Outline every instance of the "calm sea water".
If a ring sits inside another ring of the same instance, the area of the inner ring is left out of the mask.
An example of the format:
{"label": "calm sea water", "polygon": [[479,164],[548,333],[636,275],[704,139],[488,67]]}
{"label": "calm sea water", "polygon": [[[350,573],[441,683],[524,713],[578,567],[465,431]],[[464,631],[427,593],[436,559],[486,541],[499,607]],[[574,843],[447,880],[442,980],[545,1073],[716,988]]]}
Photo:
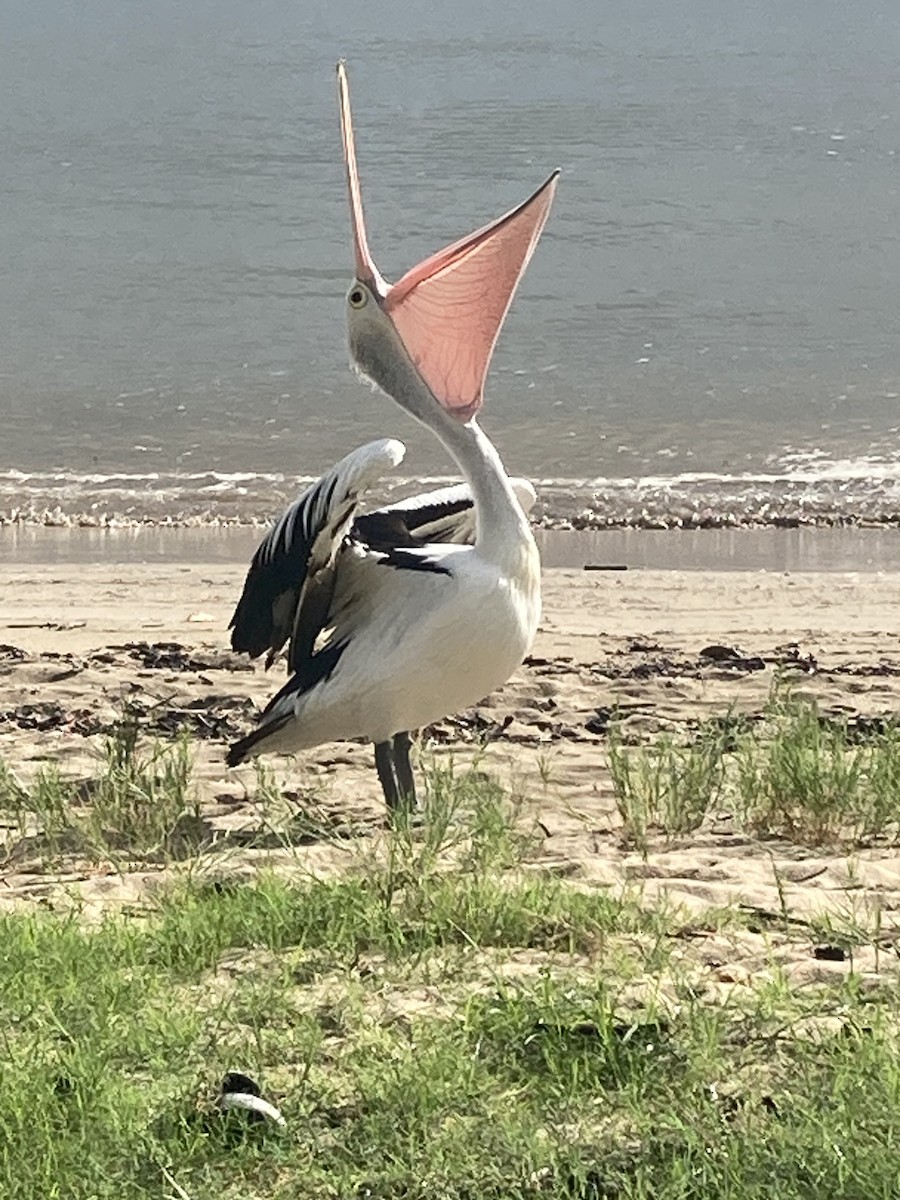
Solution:
{"label": "calm sea water", "polygon": [[409,443],[409,473],[449,470],[441,449],[388,401],[357,385],[347,369],[342,305],[351,259],[332,66],[348,58],[372,248],[388,277],[520,200],[557,164],[563,171],[557,204],[509,319],[489,381],[485,423],[511,469],[547,480],[574,480],[612,505],[630,478],[628,503],[640,505],[646,477],[669,498],[698,487],[712,506],[744,482],[759,506],[792,489],[836,497],[835,503],[900,508],[900,73],[900,29],[895,0],[810,0],[752,5],[742,0],[564,0],[552,5],[523,0],[514,11],[469,0],[430,6],[356,0],[154,0],[5,0],[0,7],[0,510],[22,505],[206,511],[226,492],[233,509],[253,508],[368,438],[393,433]]}

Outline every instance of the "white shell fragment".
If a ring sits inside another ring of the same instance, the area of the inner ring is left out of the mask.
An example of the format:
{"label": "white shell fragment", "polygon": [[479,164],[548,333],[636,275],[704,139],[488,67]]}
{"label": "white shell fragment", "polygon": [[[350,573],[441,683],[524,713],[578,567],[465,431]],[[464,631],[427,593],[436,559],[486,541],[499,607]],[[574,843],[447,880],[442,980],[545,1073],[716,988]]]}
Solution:
{"label": "white shell fragment", "polygon": [[281,1127],[286,1127],[286,1121],[278,1109],[266,1100],[248,1093],[236,1092],[228,1092],[221,1096],[220,1105],[223,1110],[236,1109],[255,1112],[273,1121]]}

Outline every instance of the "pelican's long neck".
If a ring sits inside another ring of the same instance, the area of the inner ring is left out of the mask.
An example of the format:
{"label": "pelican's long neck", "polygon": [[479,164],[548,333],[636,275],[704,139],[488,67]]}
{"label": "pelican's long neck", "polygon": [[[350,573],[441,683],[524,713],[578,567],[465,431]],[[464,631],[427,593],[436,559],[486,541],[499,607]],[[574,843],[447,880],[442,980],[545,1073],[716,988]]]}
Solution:
{"label": "pelican's long neck", "polygon": [[408,413],[433,432],[457,462],[472,489],[476,515],[476,547],[484,557],[514,571],[532,568],[537,554],[529,523],[516,497],[496,449],[474,419],[464,423],[453,417],[441,407],[424,382],[393,327],[376,306],[371,305],[377,314],[373,317],[350,315],[348,333],[351,360],[359,371]]}
{"label": "pelican's long neck", "polygon": [[476,517],[476,548],[486,559],[514,569],[525,559],[530,559],[536,550],[528,520],[517,499],[496,448],[475,420],[463,424],[436,409],[427,423],[455,459],[472,488]]}

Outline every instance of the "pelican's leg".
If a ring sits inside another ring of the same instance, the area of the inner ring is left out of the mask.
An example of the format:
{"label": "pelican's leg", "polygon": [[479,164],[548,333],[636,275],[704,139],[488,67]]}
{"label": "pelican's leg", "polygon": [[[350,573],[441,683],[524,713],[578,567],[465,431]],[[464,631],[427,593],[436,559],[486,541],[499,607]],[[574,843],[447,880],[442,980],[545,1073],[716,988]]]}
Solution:
{"label": "pelican's leg", "polygon": [[375,743],[375,760],[378,777],[381,784],[389,814],[401,806],[401,795],[396,778],[393,748],[392,742],[387,741]]}
{"label": "pelican's leg", "polygon": [[410,809],[415,809],[417,805],[416,786],[410,759],[411,738],[408,732],[400,732],[393,738],[393,754],[397,785],[402,803]]}

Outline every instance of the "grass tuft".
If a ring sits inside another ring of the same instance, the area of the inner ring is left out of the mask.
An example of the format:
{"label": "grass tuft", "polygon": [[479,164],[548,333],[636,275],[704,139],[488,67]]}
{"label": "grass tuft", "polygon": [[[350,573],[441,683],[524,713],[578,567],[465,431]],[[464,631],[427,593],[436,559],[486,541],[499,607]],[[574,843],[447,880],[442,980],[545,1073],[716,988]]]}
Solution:
{"label": "grass tuft", "polygon": [[39,853],[53,861],[66,854],[114,862],[129,858],[185,858],[196,852],[203,842],[205,828],[191,784],[192,758],[189,742],[183,737],[173,744],[140,746],[136,727],[125,722],[103,742],[97,775],[85,781],[65,778],[54,763],[42,768],[28,786],[17,778],[6,764],[0,764],[0,811],[10,816],[19,837],[6,845],[7,856]]}
{"label": "grass tuft", "polygon": [[898,832],[898,786],[900,782],[900,729],[890,724],[862,742],[851,732],[845,719],[825,719],[814,701],[801,700],[788,693],[777,693],[771,698],[764,717],[771,734],[768,742],[745,739],[737,751],[736,789],[744,824],[756,833],[782,836],[803,843],[845,842],[860,845],[877,837],[896,839]]}
{"label": "grass tuft", "polygon": [[849,847],[869,844],[875,840],[895,842],[900,838],[900,726],[885,722],[862,740],[844,719],[825,718],[814,701],[801,699],[780,688],[769,699],[761,722],[752,727],[737,720],[707,722],[688,746],[678,746],[668,737],[643,747],[626,747],[615,729],[610,734],[608,757],[615,799],[622,820],[624,841],[646,852],[652,833],[677,838],[695,830],[724,810],[729,810],[741,828],[760,837],[778,837],[808,845],[841,844]]}
{"label": "grass tuft", "polygon": [[610,733],[608,757],[617,809],[622,820],[625,840],[643,851],[647,849],[650,832],[659,831],[668,836],[681,836],[698,829],[721,797],[725,778],[725,735],[715,728],[711,728],[688,747],[677,747],[670,738],[664,738],[650,747],[633,749],[625,747],[614,728]]}

